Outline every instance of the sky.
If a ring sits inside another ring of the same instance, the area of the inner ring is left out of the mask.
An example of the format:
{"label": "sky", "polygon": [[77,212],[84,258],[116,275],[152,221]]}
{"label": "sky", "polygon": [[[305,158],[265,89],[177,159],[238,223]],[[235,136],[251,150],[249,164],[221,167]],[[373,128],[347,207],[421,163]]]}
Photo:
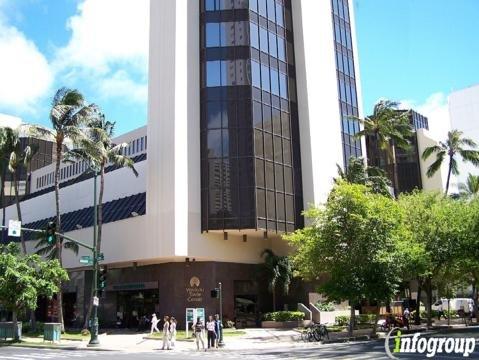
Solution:
{"label": "sky", "polygon": [[[147,114],[148,0],[0,0],[0,124],[14,124],[20,121],[48,125],[50,103],[56,89],[64,86],[80,90],[88,101],[100,105],[107,117],[117,123],[117,135],[146,124]],[[479,47],[477,23],[479,0],[354,0],[364,111],[368,115],[377,99],[386,98],[401,102],[403,107],[412,107],[430,118],[430,124],[443,124],[448,121],[447,98],[449,92],[479,83]]]}

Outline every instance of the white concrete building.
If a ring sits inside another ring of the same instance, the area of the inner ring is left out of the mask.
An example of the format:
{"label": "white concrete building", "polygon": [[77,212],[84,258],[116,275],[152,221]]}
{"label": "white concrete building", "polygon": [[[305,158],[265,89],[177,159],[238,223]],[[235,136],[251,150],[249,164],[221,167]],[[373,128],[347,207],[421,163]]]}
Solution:
{"label": "white concrete building", "polygon": [[[204,307],[209,314],[217,311],[218,301],[209,297],[209,290],[223,282],[225,317],[253,324],[259,311],[270,310],[270,295],[255,269],[267,247],[278,254],[286,254],[289,248],[280,236],[303,226],[302,210],[324,201],[337,173],[336,164],[343,165],[350,156],[363,156],[364,145],[353,137],[360,125],[348,119],[348,115],[362,116],[361,96],[352,0],[164,0],[151,2],[150,18],[149,99],[148,125],[116,139],[130,144],[126,154],[134,157],[139,176],[135,177],[130,170],[110,168],[106,176],[102,249],[108,269],[107,288],[101,300],[100,312],[104,323],[114,323],[119,316],[126,326],[135,326],[137,316],[153,313],[172,314],[182,323],[185,307]],[[62,165],[61,209],[63,230],[76,239],[92,243],[93,175],[85,174],[86,163]],[[32,192],[22,203],[24,224],[41,229],[54,216],[53,167],[49,166],[32,173]],[[86,307],[92,275],[88,268],[79,264],[79,257],[65,250],[64,264],[71,270],[72,280],[64,288],[70,314],[74,309],[81,317]],[[307,285],[278,300],[281,305],[308,301]],[[14,206],[7,209],[7,219],[16,218]],[[36,242],[29,238],[28,247],[32,250]]]}

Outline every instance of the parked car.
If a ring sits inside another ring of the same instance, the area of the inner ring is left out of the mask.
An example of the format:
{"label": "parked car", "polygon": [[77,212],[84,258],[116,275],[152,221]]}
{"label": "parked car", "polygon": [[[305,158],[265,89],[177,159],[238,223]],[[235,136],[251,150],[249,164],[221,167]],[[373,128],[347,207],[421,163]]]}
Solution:
{"label": "parked car", "polygon": [[470,307],[474,308],[474,303],[473,299],[469,298],[455,298],[449,299],[449,306],[448,303],[448,299],[442,298],[432,305],[432,310],[439,311],[442,303],[442,310],[445,311],[449,310],[454,311],[463,311],[468,314]]}

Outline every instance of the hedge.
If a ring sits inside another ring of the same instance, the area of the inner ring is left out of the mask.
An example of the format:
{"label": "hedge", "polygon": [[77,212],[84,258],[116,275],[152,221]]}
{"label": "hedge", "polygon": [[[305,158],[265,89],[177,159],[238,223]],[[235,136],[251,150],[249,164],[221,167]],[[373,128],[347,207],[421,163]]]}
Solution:
{"label": "hedge", "polygon": [[299,311],[279,311],[277,312],[273,312],[267,313],[263,315],[263,320],[266,321],[274,321],[281,322],[288,321],[303,320],[304,318],[304,313]]}

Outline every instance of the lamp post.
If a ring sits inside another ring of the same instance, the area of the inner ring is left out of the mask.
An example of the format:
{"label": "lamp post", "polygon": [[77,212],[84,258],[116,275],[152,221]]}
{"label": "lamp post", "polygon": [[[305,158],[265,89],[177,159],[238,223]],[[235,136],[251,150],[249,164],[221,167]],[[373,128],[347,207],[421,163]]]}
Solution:
{"label": "lamp post", "polygon": [[98,219],[97,212],[97,180],[98,172],[96,168],[94,168],[94,213],[93,232],[94,230],[93,239],[93,284],[92,282],[94,296],[92,300],[93,302],[92,306],[93,306],[91,318],[91,338],[88,346],[92,347],[100,345],[98,338],[98,326],[99,328],[98,319],[98,265],[97,242],[97,223]]}
{"label": "lamp post", "polygon": [[220,319],[219,334],[219,340],[218,344],[221,348],[222,347],[225,345],[223,339],[223,322],[222,303],[222,283],[220,282],[218,283],[219,291],[219,305]]}

